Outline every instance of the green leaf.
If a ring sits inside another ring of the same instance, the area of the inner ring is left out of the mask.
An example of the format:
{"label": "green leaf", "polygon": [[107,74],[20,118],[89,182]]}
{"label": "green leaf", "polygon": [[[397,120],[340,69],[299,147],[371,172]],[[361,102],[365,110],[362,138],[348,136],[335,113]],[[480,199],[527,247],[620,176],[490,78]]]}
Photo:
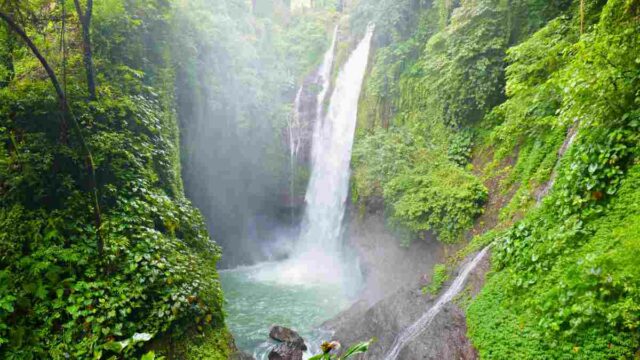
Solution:
{"label": "green leaf", "polygon": [[356,344],[350,347],[346,352],[342,359],[347,359],[357,354],[364,353],[368,350],[369,346],[373,343],[374,339],[369,340],[369,341]]}
{"label": "green leaf", "polygon": [[107,350],[119,353],[124,349],[129,346],[130,342],[129,340],[126,340],[122,341],[118,341],[120,342],[113,341],[103,344],[103,348]]}
{"label": "green leaf", "polygon": [[140,360],[155,360],[155,355],[154,351],[149,351],[149,352],[143,355]]}
{"label": "green leaf", "polygon": [[330,359],[330,355],[328,354],[320,354],[313,356],[308,359],[309,360],[328,360]]}

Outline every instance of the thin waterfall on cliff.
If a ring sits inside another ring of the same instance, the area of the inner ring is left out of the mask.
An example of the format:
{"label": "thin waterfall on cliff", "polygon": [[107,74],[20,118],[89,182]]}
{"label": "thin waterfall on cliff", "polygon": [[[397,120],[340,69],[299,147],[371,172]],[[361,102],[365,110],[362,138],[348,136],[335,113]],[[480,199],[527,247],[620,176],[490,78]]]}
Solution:
{"label": "thin waterfall on cliff", "polygon": [[[289,119],[288,128],[290,165],[289,204],[291,211],[291,222],[294,223],[295,194],[296,180],[297,173],[296,169],[300,154],[303,148],[308,132],[311,132],[312,138],[316,131],[316,126],[321,123],[325,99],[330,87],[331,77],[331,71],[333,67],[333,63],[338,31],[338,26],[335,26],[331,44],[324,55],[322,64],[313,75],[312,79],[308,84],[305,80],[298,90],[294,102],[292,115]],[[320,90],[310,105],[305,94],[309,92],[309,85],[314,86],[319,86]],[[313,131],[307,127],[310,123],[313,127]]]}
{"label": "thin waterfall on cliff", "polygon": [[296,171],[296,163],[302,139],[301,138],[301,101],[303,90],[304,90],[302,85],[297,92],[294,103],[294,109],[293,114],[290,118],[288,127],[290,158],[290,177],[288,206],[290,207],[291,215],[291,223],[293,226],[294,218],[295,185]]}
{"label": "thin waterfall on cliff", "polygon": [[437,302],[426,311],[419,319],[396,336],[390,349],[384,358],[386,360],[395,360],[399,355],[404,346],[414,339],[423,332],[441,310],[443,306],[452,300],[462,289],[468,277],[471,272],[485,256],[490,246],[488,246],[481,251],[468,263],[463,267],[460,273],[449,287],[445,293],[438,298]]}
{"label": "thin waterfall on cliff", "polygon": [[335,49],[338,32],[338,26],[335,26],[331,44],[324,56],[323,62],[319,69],[317,83],[321,84],[321,91],[318,93],[317,100],[316,121],[314,123],[314,143],[315,141],[315,136],[318,132],[318,127],[322,122],[324,110],[324,105],[325,99],[330,87],[331,79],[331,72],[333,68],[333,64],[335,53]]}

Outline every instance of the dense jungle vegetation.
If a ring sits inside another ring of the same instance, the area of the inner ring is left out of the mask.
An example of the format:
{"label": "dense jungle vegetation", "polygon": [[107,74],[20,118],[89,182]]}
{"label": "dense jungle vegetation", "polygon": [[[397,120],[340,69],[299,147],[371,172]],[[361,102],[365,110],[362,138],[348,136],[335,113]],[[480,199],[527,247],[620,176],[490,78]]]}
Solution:
{"label": "dense jungle vegetation", "polygon": [[[361,216],[380,211],[405,244],[431,237],[466,254],[491,245],[491,270],[482,291],[465,306],[469,338],[482,359],[635,359],[640,355],[640,0],[401,0],[315,1],[306,11],[292,12],[288,0],[0,0],[0,359],[124,358],[227,359],[237,350],[224,322],[223,296],[216,268],[224,244],[242,241],[254,215],[272,209],[289,180],[286,143],[282,139],[298,84],[318,66],[336,22],[342,27],[335,62],[344,63],[350,45],[372,21],[376,26],[371,59],[360,102],[352,165],[351,201]],[[452,266],[438,265],[426,292],[435,295],[451,276]],[[242,244],[231,249],[226,260],[242,262],[247,257]],[[202,186],[212,180],[218,187]]]}
{"label": "dense jungle vegetation", "polygon": [[[245,154],[260,176],[278,179],[285,153],[264,150],[281,144],[278,137],[290,113],[289,94],[326,48],[328,30],[324,28],[336,9],[332,4],[294,17],[283,3],[234,1],[110,0],[103,1],[37,0],[0,1],[0,359],[125,358],[164,356],[171,358],[226,359],[235,349],[224,323],[222,292],[216,270],[221,248],[211,238],[202,216],[185,196],[182,175],[188,176],[200,163],[191,161],[198,148],[181,148],[180,140],[202,127],[202,114],[213,114],[213,123],[226,137],[208,141],[227,141],[227,151],[238,151],[243,143],[256,143],[257,151]],[[209,153],[225,156],[222,144]],[[201,195],[199,204],[208,204],[208,194]],[[230,172],[228,179],[242,178],[238,172]]]}
{"label": "dense jungle vegetation", "polygon": [[[492,270],[482,291],[467,309],[468,335],[482,358],[491,359],[630,359],[638,356],[640,347],[640,234],[639,184],[640,118],[640,2],[634,0],[584,1],[493,0],[384,1],[361,1],[352,24],[361,29],[366,19],[377,22],[376,52],[361,102],[354,158],[353,199],[364,213],[383,209],[391,225],[405,233],[406,242],[432,234],[449,244],[477,234],[467,251],[492,243]],[[503,199],[505,207],[482,206],[490,198]],[[440,266],[436,279],[444,277]],[[483,222],[494,216],[491,225]]]}

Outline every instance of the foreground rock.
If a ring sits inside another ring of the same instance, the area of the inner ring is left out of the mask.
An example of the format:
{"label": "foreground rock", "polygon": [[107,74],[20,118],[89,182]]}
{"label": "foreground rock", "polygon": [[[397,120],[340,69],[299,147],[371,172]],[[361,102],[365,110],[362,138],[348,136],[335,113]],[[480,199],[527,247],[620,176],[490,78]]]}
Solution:
{"label": "foreground rock", "polygon": [[303,351],[307,351],[307,346],[305,345],[304,340],[297,332],[288,328],[276,325],[271,327],[269,335],[272,339],[293,345],[293,347],[298,348]]}
{"label": "foreground rock", "polygon": [[280,343],[273,348],[270,352],[268,356],[268,360],[302,360],[303,356],[303,350],[292,347],[289,343]]}
{"label": "foreground rock", "polygon": [[302,337],[295,331],[285,327],[275,325],[270,328],[269,336],[275,340],[281,342],[272,349],[268,356],[268,360],[302,360],[303,352],[307,350],[307,347]]}

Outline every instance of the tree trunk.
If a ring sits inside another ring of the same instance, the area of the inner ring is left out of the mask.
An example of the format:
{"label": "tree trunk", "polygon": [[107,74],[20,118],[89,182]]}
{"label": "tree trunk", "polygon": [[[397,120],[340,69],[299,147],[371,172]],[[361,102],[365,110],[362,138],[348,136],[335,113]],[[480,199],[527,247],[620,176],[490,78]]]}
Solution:
{"label": "tree trunk", "polygon": [[91,152],[83,136],[79,123],[73,114],[69,106],[65,93],[60,84],[52,68],[36,46],[21,27],[13,21],[13,19],[7,14],[0,12],[0,17],[26,44],[39,61],[45,70],[57,94],[62,111],[63,122],[69,118],[74,125],[75,132],[80,141],[81,146],[86,156],[87,166],[93,198],[94,206],[94,218],[97,235],[97,247],[100,258],[102,257],[104,248],[104,243],[100,233],[101,223],[101,216],[95,171],[95,166]]}
{"label": "tree trunk", "polygon": [[95,73],[92,55],[91,44],[90,27],[92,15],[92,6],[93,0],[87,0],[86,10],[83,12],[79,0],[74,0],[74,4],[79,17],[82,29],[83,59],[87,80],[87,84],[89,95],[89,100],[97,100],[95,78]]}

